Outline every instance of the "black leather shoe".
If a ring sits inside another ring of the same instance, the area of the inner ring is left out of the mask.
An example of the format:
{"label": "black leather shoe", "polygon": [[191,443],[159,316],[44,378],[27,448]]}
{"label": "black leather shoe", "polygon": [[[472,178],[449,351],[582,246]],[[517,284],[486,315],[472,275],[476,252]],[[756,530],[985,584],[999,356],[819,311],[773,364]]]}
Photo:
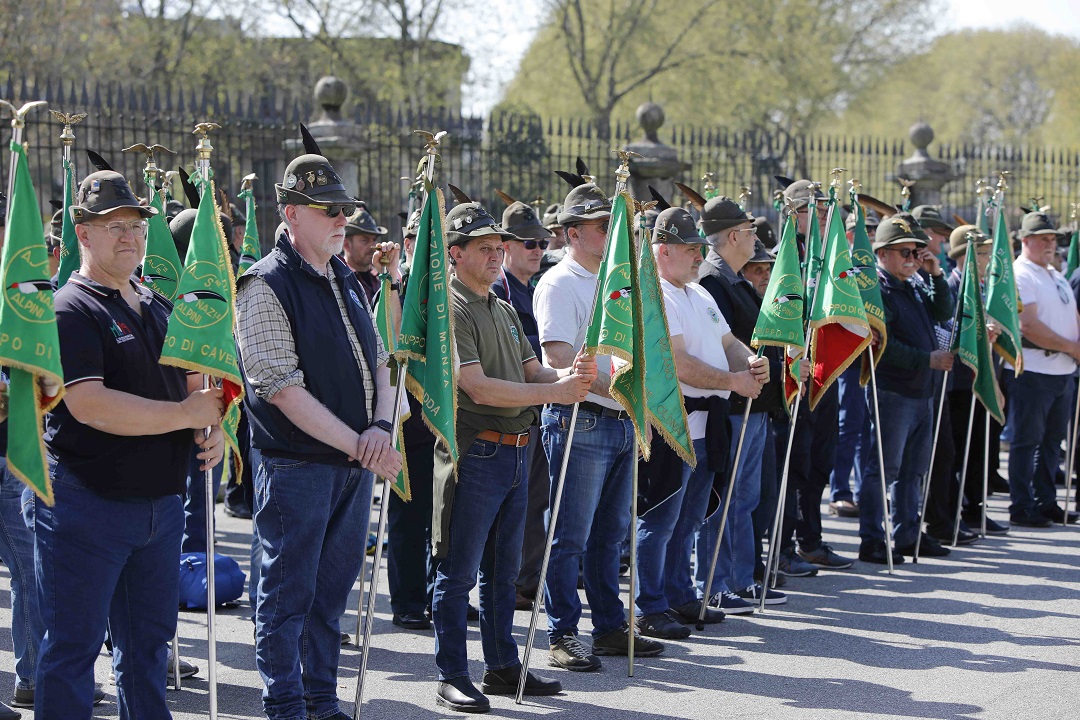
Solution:
{"label": "black leather shoe", "polygon": [[23,714],[0,702],[0,720],[20,720]]}
{"label": "black leather shoe", "polygon": [[480,618],[480,612],[478,608],[474,606],[470,603],[468,607],[467,616],[467,621],[472,622],[478,621]]}
{"label": "black leather shoe", "polygon": [[683,639],[690,636],[690,628],[677,622],[666,613],[656,613],[643,616],[636,619],[636,626],[639,633],[644,636],[665,639]]}
{"label": "black leather shoe", "polygon": [[[1065,511],[1059,506],[1055,504],[1038,509],[1040,514],[1054,523],[1061,524],[1065,522]],[[1076,524],[1080,518],[1080,514],[1070,511],[1068,515],[1068,520],[1069,524]]]}
{"label": "black leather shoe", "polygon": [[[888,565],[888,558],[885,543],[882,541],[865,541],[860,545],[859,556],[859,560],[865,562],[884,565]],[[894,565],[902,564],[905,561],[903,555],[894,549],[892,555]]]}
{"label": "black leather shoe", "polygon": [[1043,528],[1050,527],[1053,523],[1053,521],[1041,514],[1024,512],[1011,513],[1010,522],[1012,526],[1039,528]]}
{"label": "black leather shoe", "polygon": [[430,621],[423,612],[409,612],[394,615],[392,621],[394,625],[409,630],[429,630],[432,626]]}
{"label": "black leather shoe", "polygon": [[[35,693],[35,689],[16,686],[13,696],[12,705],[16,707],[32,709],[34,705]],[[93,705],[97,706],[105,700],[105,692],[100,684],[95,683],[94,690]],[[4,720],[9,717],[19,717],[20,714],[12,710],[2,703],[0,703],[0,720]],[[14,712],[15,716],[8,716],[3,713],[4,708],[10,712]]]}
{"label": "black leather shoe", "polygon": [[[688,625],[695,625],[699,622],[698,618],[700,614],[702,601],[692,601],[675,608],[669,609],[669,613],[678,621]],[[717,624],[723,621],[725,617],[725,613],[717,608],[706,606],[704,617],[699,621],[703,624]]]}
{"label": "black leather shoe", "polygon": [[[481,689],[484,693],[498,695],[516,695],[518,684],[520,679],[521,665],[497,671],[486,670],[482,680]],[[562,691],[562,687],[559,681],[534,675],[530,670],[527,674],[523,691],[523,695],[538,696],[556,695]]]}
{"label": "black leather shoe", "polygon": [[[929,535],[923,533],[919,547],[919,557],[944,557],[950,555],[951,551],[946,547]],[[905,556],[914,556],[915,543],[903,546],[896,546],[895,551]]]}
{"label": "black leather shoe", "polygon": [[440,681],[437,688],[436,703],[455,711],[470,713],[484,713],[490,711],[490,704],[486,696],[473,685],[467,676],[446,681]]}

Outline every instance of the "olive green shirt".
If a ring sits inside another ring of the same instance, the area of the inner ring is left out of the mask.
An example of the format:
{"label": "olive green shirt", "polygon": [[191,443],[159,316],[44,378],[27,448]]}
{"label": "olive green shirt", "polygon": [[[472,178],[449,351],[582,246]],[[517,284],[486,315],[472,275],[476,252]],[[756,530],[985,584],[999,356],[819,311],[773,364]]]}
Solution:
{"label": "olive green shirt", "polygon": [[[455,276],[451,281],[455,340],[460,367],[479,363],[486,377],[525,384],[524,364],[536,357],[525,335],[516,312],[511,305],[489,291],[483,296],[476,294]],[[459,461],[463,462],[477,435],[484,430],[515,434],[526,433],[538,420],[536,406],[499,407],[477,404],[459,387],[456,433],[459,449]],[[432,552],[437,557],[444,557],[448,549],[449,524],[454,495],[453,467],[448,451],[438,442],[435,451],[432,540]]]}

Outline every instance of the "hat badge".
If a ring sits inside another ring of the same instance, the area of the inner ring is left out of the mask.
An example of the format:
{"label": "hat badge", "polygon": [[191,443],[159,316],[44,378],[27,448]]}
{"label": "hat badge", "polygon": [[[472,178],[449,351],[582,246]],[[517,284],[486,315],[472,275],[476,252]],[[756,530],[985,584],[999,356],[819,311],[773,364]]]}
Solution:
{"label": "hat badge", "polygon": [[95,193],[100,191],[100,179],[94,179],[91,183],[90,192]]}
{"label": "hat badge", "polygon": [[289,174],[285,177],[285,188],[291,189],[295,187],[297,183],[297,178],[295,174]]}
{"label": "hat badge", "polygon": [[307,183],[309,187],[315,184],[316,180],[316,176],[314,171],[308,171],[306,174]]}
{"label": "hat badge", "polygon": [[912,231],[911,227],[907,221],[901,218],[892,218],[893,223],[899,226],[903,231],[907,233],[911,233]]}

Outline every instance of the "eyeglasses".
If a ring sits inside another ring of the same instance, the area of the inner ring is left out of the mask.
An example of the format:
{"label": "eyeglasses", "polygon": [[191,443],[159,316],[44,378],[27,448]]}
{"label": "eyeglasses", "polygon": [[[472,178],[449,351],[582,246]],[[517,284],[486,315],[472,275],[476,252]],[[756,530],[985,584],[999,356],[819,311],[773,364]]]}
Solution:
{"label": "eyeglasses", "polygon": [[328,217],[335,218],[342,214],[351,215],[355,212],[356,206],[352,204],[328,205],[307,204],[306,207],[323,210]]}
{"label": "eyeglasses", "polygon": [[549,241],[543,239],[539,240],[533,239],[524,239],[523,243],[525,250],[533,250],[538,247],[543,250],[547,249],[549,245]]}
{"label": "eyeglasses", "polygon": [[147,229],[147,225],[145,221],[140,220],[129,222],[114,222],[106,224],[93,224],[87,223],[92,226],[106,228],[110,236],[115,239],[121,239],[126,233],[130,231],[134,238],[141,238],[145,237]]}

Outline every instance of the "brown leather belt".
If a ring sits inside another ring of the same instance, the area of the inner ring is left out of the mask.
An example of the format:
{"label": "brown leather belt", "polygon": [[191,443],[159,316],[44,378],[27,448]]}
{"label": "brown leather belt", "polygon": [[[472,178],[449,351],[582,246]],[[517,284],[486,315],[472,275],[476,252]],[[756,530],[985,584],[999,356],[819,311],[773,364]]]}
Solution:
{"label": "brown leather belt", "polygon": [[479,433],[476,437],[476,439],[520,448],[528,445],[529,441],[529,433],[515,434],[500,433],[495,431],[487,430]]}

